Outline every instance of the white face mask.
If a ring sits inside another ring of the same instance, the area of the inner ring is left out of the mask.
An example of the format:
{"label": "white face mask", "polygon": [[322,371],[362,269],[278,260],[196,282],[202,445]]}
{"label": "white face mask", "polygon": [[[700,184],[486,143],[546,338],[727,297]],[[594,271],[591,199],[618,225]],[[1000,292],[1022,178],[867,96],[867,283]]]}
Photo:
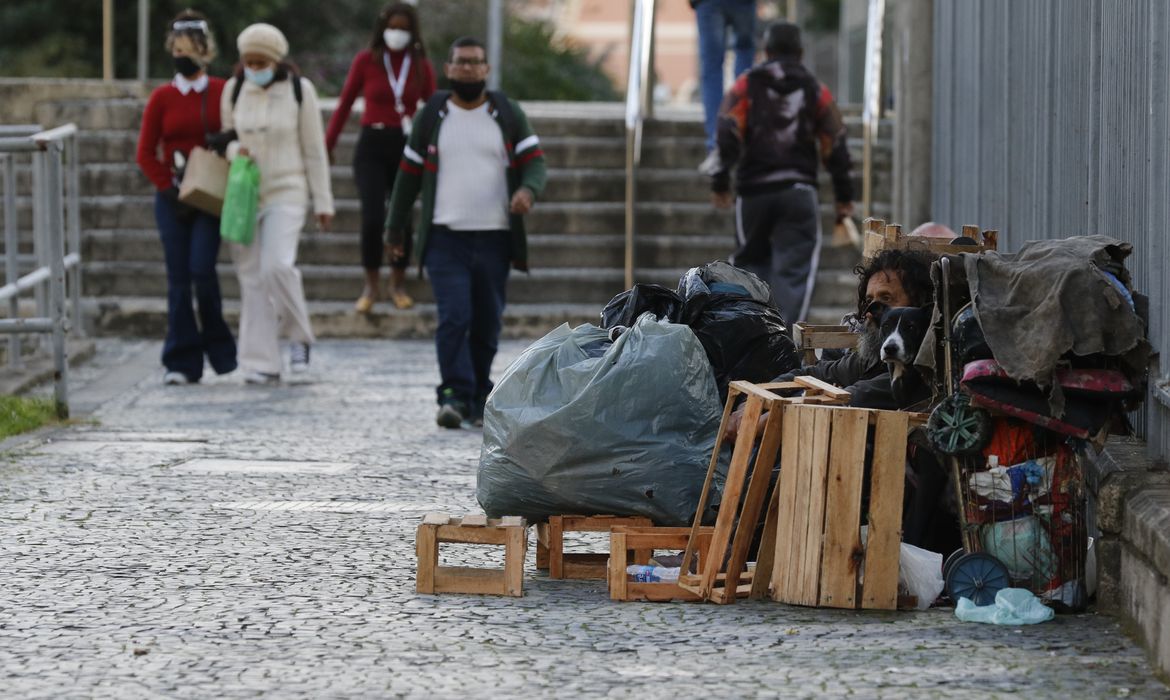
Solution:
{"label": "white face mask", "polygon": [[406,48],[411,43],[411,32],[399,29],[386,29],[383,33],[384,42],[389,49],[396,51]]}

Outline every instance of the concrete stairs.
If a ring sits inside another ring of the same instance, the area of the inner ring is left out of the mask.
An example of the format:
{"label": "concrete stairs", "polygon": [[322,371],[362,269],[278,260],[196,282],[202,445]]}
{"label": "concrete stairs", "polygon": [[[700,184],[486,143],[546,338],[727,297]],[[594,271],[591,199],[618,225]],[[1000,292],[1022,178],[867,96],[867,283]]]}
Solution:
{"label": "concrete stairs", "polygon": [[[505,333],[511,336],[538,336],[561,322],[595,321],[602,306],[623,289],[625,140],[619,104],[526,103],[525,107],[542,142],[549,165],[549,187],[528,220],[532,272],[511,275]],[[133,99],[43,103],[37,112],[45,125],[75,121],[81,128],[84,290],[93,328],[99,332],[159,336],[165,327],[165,272],[153,217],[152,188],[133,162],[142,102]],[[694,169],[705,155],[698,110],[667,111],[647,125],[639,189],[636,281],[674,286],[685,269],[728,256],[734,248],[734,216],[711,207],[705,180]],[[358,203],[350,166],[360,118],[354,114],[336,150],[332,181],[338,210],[333,232],[317,233],[310,222],[301,242],[299,260],[315,326],[323,336],[402,337],[430,335],[435,324],[430,284],[410,273],[407,288],[420,304],[403,313],[382,302],[370,316],[356,316],[351,305],[362,287],[358,250]],[[851,271],[860,256],[852,249],[825,249],[814,295],[811,321],[833,323],[853,305],[855,285]],[[888,214],[891,162],[888,124],[883,125],[876,147],[876,216]],[[229,318],[237,314],[238,287],[225,246],[220,272]],[[823,230],[832,231],[832,195],[827,176],[821,177]],[[860,126],[856,116],[847,114],[854,156],[860,162]],[[26,228],[31,217],[26,200],[20,202],[18,217]],[[18,175],[23,191],[29,173]]]}

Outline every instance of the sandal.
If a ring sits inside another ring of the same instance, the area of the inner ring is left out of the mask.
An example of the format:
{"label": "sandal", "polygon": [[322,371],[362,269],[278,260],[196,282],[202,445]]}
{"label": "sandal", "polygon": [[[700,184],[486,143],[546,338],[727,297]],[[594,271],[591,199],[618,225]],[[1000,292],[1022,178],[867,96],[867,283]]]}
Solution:
{"label": "sandal", "polygon": [[400,310],[404,310],[412,308],[415,302],[405,291],[399,290],[390,290],[390,296],[391,300],[395,307]]}
{"label": "sandal", "polygon": [[366,314],[371,311],[375,300],[370,296],[363,294],[355,303],[354,308],[357,313]]}

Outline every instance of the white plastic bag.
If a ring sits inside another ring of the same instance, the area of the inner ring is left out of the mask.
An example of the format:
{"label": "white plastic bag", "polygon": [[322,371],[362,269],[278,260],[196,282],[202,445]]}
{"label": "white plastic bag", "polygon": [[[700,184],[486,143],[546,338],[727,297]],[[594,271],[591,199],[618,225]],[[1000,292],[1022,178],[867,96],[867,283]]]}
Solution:
{"label": "white plastic bag", "polygon": [[998,591],[994,604],[985,606],[976,606],[969,598],[960,598],[955,609],[956,617],[965,622],[977,622],[1010,626],[1041,623],[1053,619],[1055,613],[1053,609],[1046,606],[1029,590],[1017,588],[1006,588]]}
{"label": "white plastic bag", "polygon": [[941,593],[945,585],[941,573],[943,558],[941,554],[933,552],[905,543],[901,543],[899,557],[899,587],[905,589],[909,594],[917,597],[917,610],[927,610]]}

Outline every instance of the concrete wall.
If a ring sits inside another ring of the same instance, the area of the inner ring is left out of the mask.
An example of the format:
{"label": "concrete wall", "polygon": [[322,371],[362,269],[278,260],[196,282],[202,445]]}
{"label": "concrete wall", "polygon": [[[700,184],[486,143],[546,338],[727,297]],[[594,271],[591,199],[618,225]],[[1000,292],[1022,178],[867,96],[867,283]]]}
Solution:
{"label": "concrete wall", "polygon": [[[24,124],[39,123],[42,117],[37,106],[47,102],[66,100],[85,100],[119,98],[140,98],[148,95],[152,85],[145,86],[137,81],[118,81],[106,82],[98,80],[38,78],[0,78],[0,124]],[[42,123],[47,128],[57,125]]]}

